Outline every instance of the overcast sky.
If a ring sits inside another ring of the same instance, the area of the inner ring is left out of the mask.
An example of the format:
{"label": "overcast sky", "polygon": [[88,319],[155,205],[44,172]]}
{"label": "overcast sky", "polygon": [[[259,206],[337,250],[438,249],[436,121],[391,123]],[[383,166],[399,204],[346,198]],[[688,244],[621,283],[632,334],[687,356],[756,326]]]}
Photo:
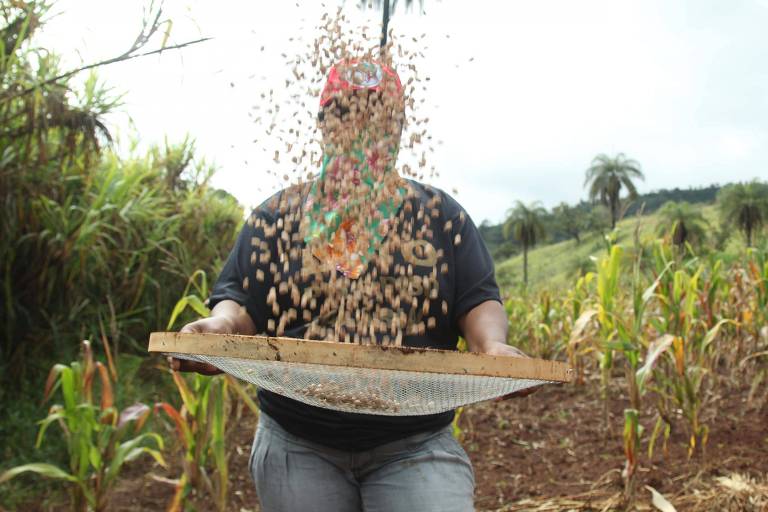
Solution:
{"label": "overcast sky", "polygon": [[[647,178],[640,191],[768,177],[768,0],[606,1],[581,0],[478,0],[471,2],[427,0],[424,13],[397,11],[391,22],[403,42],[426,32],[424,58],[419,60],[420,73],[431,78],[421,113],[430,117],[430,134],[442,142],[429,157],[441,175],[431,182],[447,190],[458,189],[457,197],[478,224],[484,219],[499,222],[515,200],[540,201],[546,206],[583,199],[583,173],[596,154],[622,152],[639,161]],[[324,11],[334,10],[338,2],[295,1],[168,1],[165,12],[173,21],[170,44],[209,35],[213,40],[190,48],[101,68],[99,76],[125,96],[121,112],[108,118],[110,129],[118,135],[137,134],[143,145],[164,140],[179,141],[188,133],[197,140],[198,152],[219,166],[214,184],[231,192],[247,207],[259,204],[275,185],[267,173],[275,146],[249,116],[265,88],[278,88],[290,71],[279,55],[296,47],[289,37],[311,39],[311,30]],[[62,54],[64,68],[116,55],[131,45],[140,23],[142,2],[109,0],[59,0],[37,43]],[[361,13],[353,0],[344,5],[355,23],[373,25],[380,16],[375,12]]]}

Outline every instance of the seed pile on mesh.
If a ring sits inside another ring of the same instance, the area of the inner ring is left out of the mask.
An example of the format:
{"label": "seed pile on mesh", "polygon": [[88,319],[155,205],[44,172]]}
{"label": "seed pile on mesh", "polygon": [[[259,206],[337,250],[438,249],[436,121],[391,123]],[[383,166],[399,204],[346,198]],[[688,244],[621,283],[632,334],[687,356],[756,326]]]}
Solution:
{"label": "seed pile on mesh", "polygon": [[[280,141],[279,148],[267,150],[276,166],[266,172],[280,177],[285,187],[270,207],[280,213],[272,222],[253,215],[248,221],[259,235],[252,238],[251,264],[258,267],[253,275],[258,282],[268,285],[267,304],[271,311],[266,334],[281,336],[298,321],[307,324],[304,338],[365,344],[401,345],[406,335],[422,335],[436,326],[438,315],[448,315],[448,305],[440,299],[438,275],[449,271],[442,252],[433,241],[438,234],[447,233],[455,245],[461,244],[460,222],[440,222],[439,195],[425,205],[416,201],[413,189],[405,178],[422,180],[438,176],[433,166],[427,165],[427,155],[435,150],[427,130],[428,118],[418,116],[417,91],[427,89],[413,62],[424,48],[415,52],[392,40],[385,50],[378,47],[378,28],[351,26],[340,10],[336,16],[325,15],[317,29],[318,36],[307,45],[291,38],[291,43],[300,47],[296,55],[282,54],[292,72],[283,90],[261,93],[255,119],[265,127],[265,134]],[[363,80],[376,71],[377,89],[329,90],[324,87],[332,70],[347,80]],[[400,150],[408,150],[415,165],[397,164]],[[337,400],[354,404],[361,397],[334,393]],[[404,77],[402,82],[382,70],[395,69]],[[320,393],[321,389],[305,389],[307,395]],[[397,253],[410,256],[398,264]],[[420,262],[418,272],[409,261]],[[251,284],[246,277],[242,286],[247,289]],[[390,409],[397,404],[379,404]],[[321,97],[328,103],[319,106]]]}

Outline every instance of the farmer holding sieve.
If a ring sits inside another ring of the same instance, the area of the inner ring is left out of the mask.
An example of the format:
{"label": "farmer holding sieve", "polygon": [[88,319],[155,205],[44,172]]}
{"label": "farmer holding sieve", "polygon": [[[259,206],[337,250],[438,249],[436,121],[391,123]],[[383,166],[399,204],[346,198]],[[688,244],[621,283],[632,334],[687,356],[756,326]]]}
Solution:
{"label": "farmer holding sieve", "polygon": [[[473,222],[458,203],[441,190],[401,176],[395,166],[405,114],[405,101],[399,76],[389,67],[371,60],[345,60],[332,67],[321,95],[319,120],[324,151],[318,179],[280,191],[256,209],[245,224],[210,295],[211,316],[185,325],[180,332],[286,336],[291,338],[387,344],[455,350],[462,335],[470,351],[496,355],[526,356],[507,344],[507,319],[494,275],[493,262]],[[473,511],[474,475],[468,456],[451,434],[454,411],[423,416],[391,416],[343,412],[308,405],[260,388],[258,395],[261,413],[249,462],[262,509],[267,512],[322,511]],[[172,359],[173,369],[212,374],[220,371],[204,363]]]}

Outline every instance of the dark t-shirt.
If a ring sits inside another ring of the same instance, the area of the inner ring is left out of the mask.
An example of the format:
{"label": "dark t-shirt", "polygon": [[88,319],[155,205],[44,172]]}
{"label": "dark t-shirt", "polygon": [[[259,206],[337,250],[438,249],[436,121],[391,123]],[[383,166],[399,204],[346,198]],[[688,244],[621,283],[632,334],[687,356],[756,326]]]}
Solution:
{"label": "dark t-shirt", "polygon": [[[393,319],[396,314],[406,321],[402,343],[407,346],[456,350],[459,334],[457,319],[486,300],[501,300],[495,279],[493,262],[475,225],[457,202],[441,190],[407,179],[409,193],[400,212],[407,222],[399,222],[399,226],[410,224],[413,235],[393,256],[392,275],[374,272],[382,287],[388,284],[406,285],[410,293],[417,298],[417,308],[403,300],[397,310],[384,308],[378,312]],[[256,209],[244,226],[212,291],[210,308],[223,300],[232,300],[245,307],[259,332],[274,335],[267,327],[279,323],[267,301],[268,290],[274,285],[272,274],[276,269],[284,275],[299,275],[302,259],[287,259],[274,239],[293,240],[300,248],[303,244],[293,223],[277,222],[288,211],[303,203],[303,194],[280,191]],[[454,415],[453,411],[433,415],[411,416],[389,416],[349,413],[311,406],[262,389],[258,392],[260,408],[290,433],[333,448],[348,451],[362,451],[421,432],[436,430],[450,423]],[[308,325],[301,314],[286,325],[284,336],[303,339]],[[291,308],[290,293],[277,296],[281,312]],[[412,327],[427,323],[427,317],[434,317],[434,326],[420,331]],[[437,286],[427,290],[428,276],[437,274]],[[296,283],[302,294],[307,283]],[[425,315],[424,300],[430,301]],[[287,196],[296,196],[288,205]],[[372,272],[372,263],[366,272]]]}

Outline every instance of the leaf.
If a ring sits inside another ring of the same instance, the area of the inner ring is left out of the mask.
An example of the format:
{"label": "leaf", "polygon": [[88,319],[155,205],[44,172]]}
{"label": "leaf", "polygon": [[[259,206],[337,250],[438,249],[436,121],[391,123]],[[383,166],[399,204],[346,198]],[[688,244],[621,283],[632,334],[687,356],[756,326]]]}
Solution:
{"label": "leaf", "polygon": [[138,420],[145,416],[150,410],[148,405],[141,403],[136,403],[122,410],[119,416],[117,426],[119,428],[129,422]]}
{"label": "leaf", "polygon": [[659,434],[661,433],[661,429],[663,425],[663,419],[660,417],[658,417],[648,443],[648,459],[652,459],[655,445],[657,439]]}
{"label": "leaf", "polygon": [[45,403],[60,384],[59,375],[66,366],[61,364],[55,364],[51,369],[47,378],[44,390],[43,403]]}
{"label": "leaf", "polygon": [[73,370],[69,367],[63,366],[60,371],[60,378],[65,407],[68,414],[72,413],[76,409],[75,388]]}
{"label": "leaf", "polygon": [[644,487],[649,490],[652,495],[652,503],[659,511],[664,512],[677,512],[675,507],[661,494],[652,487],[647,485]]}
{"label": "leaf", "polygon": [[178,411],[171,405],[165,402],[155,404],[155,409],[162,409],[174,422],[176,426],[178,436],[187,451],[194,441],[189,427]]}
{"label": "leaf", "polygon": [[168,323],[166,329],[171,330],[177,319],[179,315],[183,312],[187,305],[188,300],[187,297],[182,297],[176,304],[172,312]]}
{"label": "leaf", "polygon": [[669,262],[664,268],[651,285],[643,292],[642,296],[642,300],[645,304],[653,295],[661,280],[663,276],[667,271],[672,266],[673,262]]}
{"label": "leaf", "polygon": [[95,364],[99,374],[101,382],[101,403],[100,405],[102,410],[108,410],[114,403],[114,396],[110,378],[106,367],[102,363],[97,361]]}
{"label": "leaf", "polygon": [[722,319],[709,330],[702,341],[702,351],[706,350],[718,334],[720,329],[724,324],[729,323],[736,325],[736,322],[730,319]]}
{"label": "leaf", "polygon": [[78,481],[75,477],[56,466],[45,463],[31,463],[9,469],[0,475],[0,484],[10,480],[20,474],[26,472],[33,472],[45,477],[73,482]]}
{"label": "leaf", "polygon": [[167,467],[167,464],[164,459],[160,451],[147,447],[139,447],[131,450],[126,456],[124,462],[129,462],[135,460],[139,456],[144,453],[148,454],[154,458],[163,468]]}
{"label": "leaf", "polygon": [[211,445],[211,449],[213,453],[215,466],[218,472],[219,480],[218,496],[217,497],[220,510],[226,509],[226,501],[228,477],[228,469],[225,444],[226,424],[226,416],[224,408],[227,397],[226,380],[216,378],[217,388],[212,392],[212,396],[215,401],[212,412]]}
{"label": "leaf", "polygon": [[716,479],[720,485],[734,491],[741,493],[746,492],[751,493],[755,492],[755,488],[748,478],[745,479],[742,475],[735,473],[725,477],[717,477]]}
{"label": "leaf", "polygon": [[66,416],[62,407],[58,405],[51,406],[51,408],[47,417],[43,420],[39,422],[40,426],[36,441],[35,447],[38,448],[41,446],[45,433],[49,425],[54,421],[63,420]]}
{"label": "leaf", "polygon": [[83,389],[86,399],[89,403],[92,401],[92,386],[94,370],[94,364],[93,353],[90,342],[87,339],[82,342],[84,364],[83,371]]}
{"label": "leaf", "polygon": [[683,376],[685,373],[685,339],[679,336],[673,339],[674,357],[677,371],[680,376]]}
{"label": "leaf", "polygon": [[637,370],[636,374],[638,381],[638,386],[642,392],[649,375],[654,367],[657,360],[672,344],[674,340],[674,335],[666,334],[651,342],[648,348],[648,352],[646,356],[644,364],[641,368]]}
{"label": "leaf", "polygon": [[106,476],[106,481],[113,481],[118,475],[124,463],[133,460],[143,452],[149,453],[159,461],[162,465],[166,465],[162,457],[157,458],[160,454],[145,446],[140,446],[145,440],[150,439],[154,440],[158,448],[163,449],[163,442],[161,437],[155,433],[146,433],[137,436],[117,446],[115,453],[110,463]]}
{"label": "leaf", "polygon": [[90,463],[97,471],[101,469],[102,461],[101,453],[99,451],[96,446],[92,445],[89,452],[89,459]]}
{"label": "leaf", "polygon": [[200,401],[190,390],[185,379],[182,374],[176,371],[172,371],[172,376],[181,396],[183,404],[185,405],[190,414],[195,415]]}
{"label": "leaf", "polygon": [[163,36],[160,47],[162,49],[164,49],[170,36],[173,24],[173,20],[169,19],[165,21],[165,23],[166,27]]}
{"label": "leaf", "polygon": [[248,394],[245,387],[240,384],[235,378],[229,375],[226,375],[226,379],[229,385],[237,394],[243,401],[246,405],[255,415],[259,415],[259,411],[258,407],[252,399]]}
{"label": "leaf", "polygon": [[117,370],[112,356],[110,344],[107,337],[102,333],[101,338],[107,360],[108,367],[113,380],[117,381],[118,377],[117,374]]}
{"label": "leaf", "polygon": [[583,312],[576,321],[571,331],[571,341],[580,336],[581,336],[589,323],[594,317],[599,312],[595,309],[591,309]]}
{"label": "leaf", "polygon": [[187,296],[189,306],[200,316],[209,316],[211,311],[207,308],[202,300],[198,296],[194,295]]}

